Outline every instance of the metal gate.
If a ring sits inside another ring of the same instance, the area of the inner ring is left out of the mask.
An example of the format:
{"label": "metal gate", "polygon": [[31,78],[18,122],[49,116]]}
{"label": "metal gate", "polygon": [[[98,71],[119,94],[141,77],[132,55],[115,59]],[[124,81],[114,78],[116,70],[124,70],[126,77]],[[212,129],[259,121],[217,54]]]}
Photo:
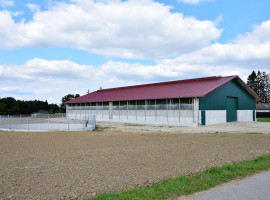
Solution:
{"label": "metal gate", "polygon": [[230,122],[237,121],[237,112],[238,102],[238,98],[236,97],[227,97],[226,105],[226,109],[227,113],[226,117],[227,122]]}

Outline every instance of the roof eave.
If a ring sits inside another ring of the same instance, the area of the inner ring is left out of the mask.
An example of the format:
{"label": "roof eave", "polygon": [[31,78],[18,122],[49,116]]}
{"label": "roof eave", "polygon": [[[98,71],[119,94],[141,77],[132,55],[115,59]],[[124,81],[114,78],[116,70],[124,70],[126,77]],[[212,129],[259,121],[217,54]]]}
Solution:
{"label": "roof eave", "polygon": [[235,80],[245,89],[247,90],[250,95],[252,95],[257,102],[261,100],[261,99],[248,85],[238,76],[236,76]]}

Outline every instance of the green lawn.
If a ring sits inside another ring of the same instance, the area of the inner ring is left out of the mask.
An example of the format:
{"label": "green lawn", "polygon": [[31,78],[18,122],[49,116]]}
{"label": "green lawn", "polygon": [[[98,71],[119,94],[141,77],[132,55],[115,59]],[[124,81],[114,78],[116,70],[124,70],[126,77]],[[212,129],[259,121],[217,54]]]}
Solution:
{"label": "green lawn", "polygon": [[52,118],[57,118],[66,117],[66,114],[64,113],[56,113],[54,114],[38,114],[37,113],[36,118],[49,118],[47,117]]}
{"label": "green lawn", "polygon": [[160,183],[156,183],[149,187],[122,191],[110,193],[105,193],[90,199],[93,200],[150,200],[154,199],[159,200],[163,200],[177,197],[181,195],[189,195],[202,190],[207,190],[218,185],[232,180],[238,178],[242,178],[260,171],[266,170],[270,168],[270,155],[265,156],[249,161],[244,161],[240,163],[230,164],[226,165],[222,167],[214,167],[209,169],[202,173],[189,177],[179,176],[181,177],[166,180]]}
{"label": "green lawn", "polygon": [[257,135],[262,134],[264,133],[256,132],[248,132],[244,134],[256,134]]}
{"label": "green lawn", "polygon": [[270,118],[257,118],[257,121],[260,122],[270,122]]}

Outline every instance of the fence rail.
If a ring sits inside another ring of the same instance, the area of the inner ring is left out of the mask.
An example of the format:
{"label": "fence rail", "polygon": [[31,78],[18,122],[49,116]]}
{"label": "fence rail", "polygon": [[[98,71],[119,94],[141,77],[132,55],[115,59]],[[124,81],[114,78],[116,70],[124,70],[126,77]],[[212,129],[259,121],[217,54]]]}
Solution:
{"label": "fence rail", "polygon": [[29,131],[27,132],[34,131],[80,131],[95,130],[95,115],[84,115],[81,119],[73,118],[71,119],[64,114],[38,114],[36,115],[27,116],[25,115],[0,115],[0,130],[13,131]]}

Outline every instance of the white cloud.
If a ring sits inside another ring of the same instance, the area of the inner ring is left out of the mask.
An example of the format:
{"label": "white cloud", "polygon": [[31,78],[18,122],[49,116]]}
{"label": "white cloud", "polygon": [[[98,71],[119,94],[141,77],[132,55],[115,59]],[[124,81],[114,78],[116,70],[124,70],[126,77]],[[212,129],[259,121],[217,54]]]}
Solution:
{"label": "white cloud", "polygon": [[39,12],[40,10],[40,6],[36,4],[30,3],[26,5],[32,12]]}
{"label": "white cloud", "polygon": [[212,0],[178,0],[176,1],[181,2],[187,4],[191,4],[195,5],[203,1],[214,1]]}
{"label": "white cloud", "polygon": [[0,0],[0,7],[6,8],[7,7],[12,7],[14,5],[14,1],[10,0]]}
{"label": "white cloud", "polygon": [[225,76],[230,75],[238,75],[245,80],[252,70],[260,70],[270,72],[270,36],[270,19],[255,27],[253,31],[244,35],[239,35],[236,40],[229,44],[221,44],[217,43],[191,53],[180,56],[174,59],[162,59],[156,60],[157,64],[153,65],[144,65],[136,63],[135,64],[120,62],[109,61],[101,66],[80,65],[71,61],[50,61],[38,58],[34,58],[23,65],[0,65],[0,90],[2,94],[13,96],[17,94],[16,98],[27,99],[47,99],[51,102],[60,102],[61,97],[69,93],[76,93],[85,94],[89,88],[91,91],[96,90],[101,86],[107,88],[153,82],[176,80],[199,77],[221,75]]}
{"label": "white cloud", "polygon": [[[270,55],[270,20],[263,22],[260,26],[255,27],[253,31],[244,35],[239,35],[237,39],[231,43],[226,44],[222,44],[216,43],[202,49],[179,57],[173,61],[177,63],[182,63],[205,64],[214,66],[217,65],[228,65],[241,66],[265,67],[269,67]],[[166,60],[163,61],[166,62]]]}
{"label": "white cloud", "polygon": [[170,12],[170,7],[150,0],[106,1],[80,0],[74,0],[72,4],[60,3],[50,7],[47,11],[38,11],[37,5],[29,4],[27,6],[35,12],[32,20],[28,22],[15,23],[11,15],[8,11],[1,11],[0,14],[0,32],[0,48],[4,48],[11,49],[23,47],[49,47],[54,46],[69,47],[86,50],[95,53],[108,56],[127,58],[158,58],[177,55],[195,50],[202,47],[209,45],[210,42],[220,37],[221,30],[217,28],[215,22],[207,20],[203,21],[198,20],[192,17],[185,17],[180,13],[174,13]]}

